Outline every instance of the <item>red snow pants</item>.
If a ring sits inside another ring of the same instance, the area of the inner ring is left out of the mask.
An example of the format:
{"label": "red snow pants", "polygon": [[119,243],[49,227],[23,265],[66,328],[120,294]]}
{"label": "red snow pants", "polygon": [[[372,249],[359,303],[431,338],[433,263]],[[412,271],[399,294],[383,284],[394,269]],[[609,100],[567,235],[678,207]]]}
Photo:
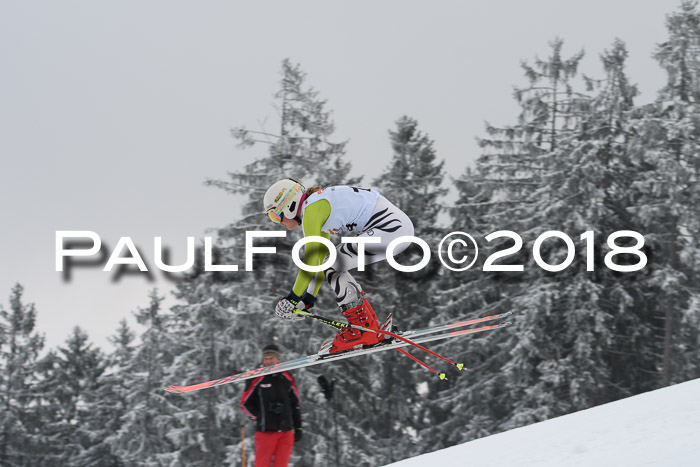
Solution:
{"label": "red snow pants", "polygon": [[293,430],[289,430],[282,432],[256,432],[255,437],[256,448],[255,463],[255,467],[287,467],[288,465],[294,443],[294,437]]}

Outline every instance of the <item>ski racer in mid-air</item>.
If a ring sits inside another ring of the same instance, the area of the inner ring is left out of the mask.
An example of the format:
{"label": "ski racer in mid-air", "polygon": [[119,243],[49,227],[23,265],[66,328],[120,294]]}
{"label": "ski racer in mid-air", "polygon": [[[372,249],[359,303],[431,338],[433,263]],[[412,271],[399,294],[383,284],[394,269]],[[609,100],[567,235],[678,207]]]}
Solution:
{"label": "ski racer in mid-air", "polygon": [[[284,179],[273,184],[264,195],[264,209],[271,221],[283,225],[291,231],[301,225],[305,237],[318,236],[330,239],[330,234],[338,234],[350,231],[359,233],[360,237],[378,238],[381,242],[365,244],[365,265],[385,260],[387,245],[397,237],[414,235],[413,224],[407,215],[376,191],[348,186],[335,186],[324,188],[317,186],[307,189],[294,179]],[[335,263],[324,272],[313,273],[300,269],[293,287],[289,294],[278,302],[275,309],[277,316],[288,319],[303,319],[302,315],[294,313],[295,309],[307,310],[313,306],[324,279],[329,283],[335,294],[338,305],[350,324],[376,330],[380,329],[378,318],[363,293],[362,289],[348,271],[358,266],[358,244],[342,243],[336,249],[337,257]],[[336,353],[381,342],[383,337],[374,332],[366,332],[353,328],[346,328],[337,333],[333,340],[324,343],[318,353]],[[324,263],[329,252],[326,246],[318,242],[312,242],[305,245],[304,263],[310,266],[317,266]],[[395,255],[408,248],[409,243],[400,243],[394,250]]]}

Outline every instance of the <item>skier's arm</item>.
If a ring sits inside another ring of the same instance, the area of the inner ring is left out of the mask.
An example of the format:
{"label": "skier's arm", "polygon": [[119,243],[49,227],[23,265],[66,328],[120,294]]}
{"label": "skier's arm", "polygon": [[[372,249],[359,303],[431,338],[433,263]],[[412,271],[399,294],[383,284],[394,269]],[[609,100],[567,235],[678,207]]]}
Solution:
{"label": "skier's arm", "polygon": [[283,374],[289,379],[290,383],[289,394],[291,409],[292,411],[293,427],[295,435],[295,441],[300,439],[302,434],[302,423],[300,403],[300,395],[293,377],[289,373],[285,372]]}
{"label": "skier's arm", "polygon": [[[329,240],[331,235],[321,230],[323,225],[331,214],[331,208],[330,204],[327,200],[322,199],[306,207],[303,219],[304,236],[320,236]],[[316,273],[300,270],[291,293],[300,298],[316,275],[316,281],[313,293],[314,297],[316,296],[324,279],[324,275],[323,271]],[[310,266],[318,266],[329,253],[328,249],[325,245],[316,242],[312,242],[305,245],[304,263]]]}
{"label": "skier's arm", "polygon": [[257,420],[260,415],[258,408],[259,407],[257,391],[255,391],[258,384],[263,378],[257,378],[254,380],[250,380],[247,384],[246,389],[241,398],[240,406],[246,415],[253,420]]}

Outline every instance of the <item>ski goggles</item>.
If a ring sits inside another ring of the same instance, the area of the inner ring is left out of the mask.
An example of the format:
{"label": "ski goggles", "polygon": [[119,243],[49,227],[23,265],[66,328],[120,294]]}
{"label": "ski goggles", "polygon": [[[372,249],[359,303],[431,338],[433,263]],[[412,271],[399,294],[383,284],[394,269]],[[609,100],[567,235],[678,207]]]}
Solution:
{"label": "ski goggles", "polygon": [[272,210],[267,212],[269,219],[273,222],[278,224],[282,222],[282,217],[281,213],[278,213],[274,210]]}

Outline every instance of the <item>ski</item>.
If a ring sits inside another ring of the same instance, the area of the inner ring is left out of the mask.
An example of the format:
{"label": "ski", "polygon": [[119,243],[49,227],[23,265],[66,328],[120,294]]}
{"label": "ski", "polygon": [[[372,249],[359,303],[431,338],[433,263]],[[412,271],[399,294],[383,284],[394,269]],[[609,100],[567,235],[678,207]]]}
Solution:
{"label": "ski", "polygon": [[460,321],[453,323],[435,326],[417,330],[398,331],[397,334],[406,337],[417,336],[440,332],[465,326],[487,322],[507,317],[513,314],[513,310],[506,312],[472,319]]}
{"label": "ski", "polygon": [[[348,358],[377,352],[405,347],[412,344],[402,341],[397,341],[386,344],[380,344],[370,347],[348,351],[336,354],[329,354],[323,355],[315,354],[284,362],[271,366],[259,368],[223,378],[188,386],[170,386],[162,388],[168,392],[180,394],[245,380],[261,376]],[[457,330],[443,334],[437,334],[433,329],[445,330],[467,325],[467,321],[414,331],[411,336],[418,336],[411,341],[420,344],[427,342],[498,329],[508,326],[512,322],[505,322],[483,326],[478,328],[473,328]],[[484,317],[486,321],[497,319],[496,317]],[[493,315],[502,317],[507,314]]]}

